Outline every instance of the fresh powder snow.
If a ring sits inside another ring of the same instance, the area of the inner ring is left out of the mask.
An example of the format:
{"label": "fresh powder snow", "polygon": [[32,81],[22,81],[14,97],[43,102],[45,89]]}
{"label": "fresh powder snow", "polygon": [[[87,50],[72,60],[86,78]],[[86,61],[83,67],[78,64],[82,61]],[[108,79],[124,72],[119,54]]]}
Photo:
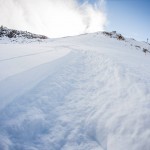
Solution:
{"label": "fresh powder snow", "polygon": [[138,42],[133,39],[128,39],[121,36],[114,32],[110,33],[104,32],[98,32],[96,33],[86,34],[78,36],[55,39],[45,39],[45,41],[23,42],[11,41],[6,37],[0,39],[0,132],[0,150],[150,150],[150,52],[150,44],[143,42]]}

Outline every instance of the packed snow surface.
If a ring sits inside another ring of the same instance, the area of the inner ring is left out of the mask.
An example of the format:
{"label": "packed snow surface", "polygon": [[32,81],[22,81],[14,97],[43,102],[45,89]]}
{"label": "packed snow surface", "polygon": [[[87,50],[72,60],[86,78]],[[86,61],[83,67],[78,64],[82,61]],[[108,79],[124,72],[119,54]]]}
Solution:
{"label": "packed snow surface", "polygon": [[4,44],[0,44],[0,131],[0,150],[150,150],[150,53],[143,53],[143,48],[149,50],[150,45],[143,42],[138,42],[132,39],[118,40],[107,36],[101,33],[94,33],[71,37],[56,39],[49,39],[42,43],[37,42],[25,44],[10,43]]}

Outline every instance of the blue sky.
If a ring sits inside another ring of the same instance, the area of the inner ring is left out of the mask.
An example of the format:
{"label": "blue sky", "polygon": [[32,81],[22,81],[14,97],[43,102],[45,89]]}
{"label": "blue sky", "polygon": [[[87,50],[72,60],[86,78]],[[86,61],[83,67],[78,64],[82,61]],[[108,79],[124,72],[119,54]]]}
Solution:
{"label": "blue sky", "polygon": [[[132,37],[137,39],[138,40],[142,40],[146,41],[146,40],[148,37],[150,42],[150,0],[106,0],[106,10],[108,22],[108,24],[106,28],[106,30],[110,31],[115,30],[123,34],[128,37]],[[90,3],[93,3],[97,0],[89,0]],[[87,0],[79,0],[82,1],[82,2]]]}
{"label": "blue sky", "polygon": [[[101,0],[70,0],[68,4],[68,0],[35,0],[29,0],[31,1],[25,0],[0,0],[0,25],[3,25],[9,28],[28,31],[39,34],[42,34],[52,38],[57,37],[61,37],[77,35],[82,34],[86,32],[87,33],[95,32],[104,30],[109,31],[116,31],[122,34],[127,37],[131,37],[141,41],[146,41],[148,37],[150,42],[150,0],[105,0],[106,4],[105,5],[105,9],[98,11],[93,6],[93,8],[88,5],[84,5],[84,7],[80,7],[80,3],[86,2],[87,1],[92,4],[93,4]],[[75,1],[81,2],[76,4]],[[104,16],[107,15],[107,17]]]}

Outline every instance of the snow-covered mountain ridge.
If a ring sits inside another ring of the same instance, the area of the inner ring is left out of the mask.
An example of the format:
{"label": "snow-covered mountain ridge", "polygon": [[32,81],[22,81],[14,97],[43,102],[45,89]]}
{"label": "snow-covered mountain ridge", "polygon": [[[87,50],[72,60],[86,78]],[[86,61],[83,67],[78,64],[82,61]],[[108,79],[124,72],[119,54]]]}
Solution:
{"label": "snow-covered mountain ridge", "polygon": [[0,150],[150,150],[150,125],[150,70],[150,52],[143,53],[143,49],[149,50],[149,44],[144,42],[139,42],[135,40],[126,38],[115,32],[98,32],[96,33],[86,34],[77,36],[55,39],[47,39],[42,42],[25,42],[22,44],[19,42],[13,42],[9,41],[0,43],[0,131]]}
{"label": "snow-covered mountain ridge", "polygon": [[[40,42],[45,42],[45,40],[49,38],[43,35],[34,34],[26,31],[20,31],[1,26],[0,29],[0,43],[23,43]],[[99,32],[93,33],[93,37],[100,34],[103,35],[104,35],[110,38],[116,39],[120,41],[129,42],[131,46],[135,46],[136,48],[141,50],[146,53],[150,53],[150,49],[148,48],[150,44],[145,42],[139,42],[132,38],[131,39],[127,38],[120,34],[115,31],[109,32],[103,31],[105,32]],[[142,45],[148,45],[145,47],[141,46],[141,44],[138,43],[142,43]],[[84,34],[82,35],[86,35],[88,34]]]}
{"label": "snow-covered mountain ridge", "polygon": [[5,40],[7,39],[8,40],[11,42],[18,42],[22,41],[20,42],[26,41],[24,42],[32,41],[36,39],[37,40],[41,40],[49,38],[43,35],[39,35],[35,34],[25,31],[20,31],[12,29],[9,29],[6,27],[1,26],[0,29],[0,40],[4,40],[6,42]]}
{"label": "snow-covered mountain ridge", "polygon": [[133,45],[137,50],[141,50],[145,53],[150,53],[150,44],[145,42],[139,42],[132,38],[127,38],[120,34],[115,31],[109,32],[103,31],[105,32],[101,32],[101,34],[103,34],[108,37],[110,38],[117,39],[117,40],[127,42],[129,45],[130,43],[131,48]]}

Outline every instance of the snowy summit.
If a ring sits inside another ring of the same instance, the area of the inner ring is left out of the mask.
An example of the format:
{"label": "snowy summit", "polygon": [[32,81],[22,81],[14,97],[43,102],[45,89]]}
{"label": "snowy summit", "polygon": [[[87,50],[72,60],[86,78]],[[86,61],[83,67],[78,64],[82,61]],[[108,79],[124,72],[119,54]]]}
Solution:
{"label": "snowy summit", "polygon": [[[39,36],[26,32],[14,30],[10,30],[2,27],[0,29],[0,127],[0,150],[150,150],[150,44],[145,42],[139,42],[133,39],[129,39],[116,32],[99,32],[70,37],[54,39],[48,39],[44,36]],[[36,38],[43,39],[40,43]],[[35,38],[34,43],[29,39]]]}

